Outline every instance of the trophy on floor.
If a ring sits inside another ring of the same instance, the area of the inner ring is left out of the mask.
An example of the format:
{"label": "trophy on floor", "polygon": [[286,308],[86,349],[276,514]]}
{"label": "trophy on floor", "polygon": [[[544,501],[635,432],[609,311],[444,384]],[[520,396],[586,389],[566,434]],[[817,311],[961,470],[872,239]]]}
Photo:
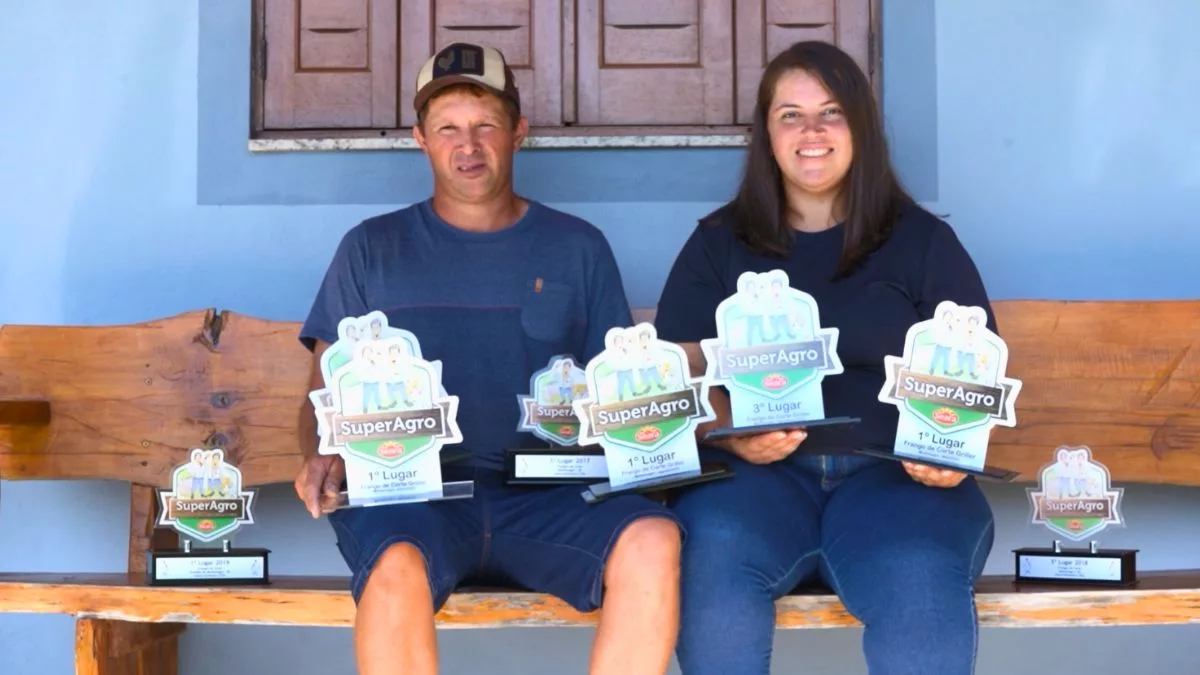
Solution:
{"label": "trophy on floor", "polygon": [[898,406],[899,416],[894,448],[859,447],[855,449],[858,453],[898,461],[906,461],[965,473],[987,480],[1007,483],[1019,475],[1015,471],[986,465],[986,458],[992,426],[1016,426],[1015,401],[1021,389],[1021,382],[1006,375],[1008,352],[1007,344],[988,328],[986,311],[982,307],[960,306],[948,300],[937,305],[933,318],[912,325],[907,332],[903,357],[886,356],[884,360],[885,381],[878,400]]}
{"label": "trophy on floor", "polygon": [[558,355],[550,359],[548,365],[530,376],[530,394],[518,396],[518,403],[522,412],[518,430],[528,432],[551,445],[546,448],[507,448],[506,453],[506,481],[510,484],[572,484],[593,482],[607,478],[607,468],[602,448],[578,446],[580,423],[572,404],[575,399],[587,396],[588,390],[585,370],[569,355]]}
{"label": "trophy on floor", "polygon": [[695,425],[715,418],[708,399],[708,387],[704,379],[691,378],[686,354],[679,345],[659,340],[652,324],[642,323],[632,327],[615,327],[607,331],[604,350],[588,362],[585,370],[588,394],[571,402],[580,421],[579,440],[581,445],[599,444],[603,450],[609,480],[591,485],[583,491],[584,500],[594,503],[618,494],[656,491],[712,480],[733,474],[726,464],[707,466],[701,464],[695,436]]}
{"label": "trophy on floor", "polygon": [[705,376],[710,386],[722,386],[728,391],[733,426],[711,430],[705,437],[705,441],[782,430],[807,429],[811,427],[853,425],[860,421],[857,417],[826,417],[822,388],[823,378],[844,372],[837,351],[838,329],[834,327],[821,328],[817,302],[811,295],[791,287],[787,272],[776,269],[765,273],[745,272],[738,277],[737,291],[719,304],[716,313],[717,337],[700,341],[707,365]]}
{"label": "trophy on floor", "polygon": [[1019,583],[1130,586],[1136,584],[1136,549],[1101,549],[1094,538],[1107,528],[1124,524],[1119,509],[1123,488],[1112,488],[1108,468],[1094,459],[1090,447],[1059,446],[1054,453],[1054,461],[1041,469],[1037,488],[1026,488],[1032,507],[1032,523],[1044,525],[1053,533],[1074,541],[1090,540],[1088,548],[1064,548],[1057,538],[1049,548],[1015,548],[1015,581]]}
{"label": "trophy on floor", "polygon": [[172,474],[172,488],[168,491],[159,490],[160,514],[157,524],[175,529],[180,537],[182,547],[175,549],[147,549],[147,580],[150,585],[167,586],[212,585],[269,585],[268,560],[269,550],[261,548],[232,548],[233,535],[244,524],[252,524],[251,506],[255,492],[242,490],[242,475],[238,468],[226,461],[223,449],[198,449],[191,450],[190,461],[175,468]]}
{"label": "trophy on floor", "polygon": [[326,387],[309,393],[316,412],[320,454],[340,454],[345,462],[347,489],[341,493],[338,508],[368,506],[473,497],[474,481],[442,482],[442,445],[461,443],[462,437],[456,419],[459,398],[447,394],[441,382],[441,362],[423,360],[417,336],[408,331],[391,327],[383,312],[372,312],[362,317],[345,317],[339,324],[339,339],[322,354],[321,367]]}

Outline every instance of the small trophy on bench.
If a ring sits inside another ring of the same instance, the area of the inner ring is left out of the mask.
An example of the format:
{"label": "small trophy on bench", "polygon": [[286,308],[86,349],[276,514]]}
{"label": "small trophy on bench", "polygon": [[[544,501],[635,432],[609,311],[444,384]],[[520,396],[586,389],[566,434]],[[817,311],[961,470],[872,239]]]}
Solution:
{"label": "small trophy on bench", "polygon": [[825,417],[822,382],[826,376],[842,374],[843,370],[837,351],[838,328],[821,328],[817,303],[811,295],[791,287],[789,277],[783,270],[776,269],[765,273],[745,272],[738,277],[737,291],[719,304],[716,313],[717,337],[699,342],[706,358],[706,378],[711,386],[724,386],[729,395],[733,427],[714,429],[705,435],[704,440],[753,435],[779,430],[787,431],[822,426],[846,426],[858,423],[860,418],[842,416],[830,418]]}
{"label": "small trophy on bench", "polygon": [[552,357],[547,366],[530,376],[530,394],[517,397],[522,413],[518,430],[528,432],[552,445],[547,448],[510,448],[506,450],[506,479],[509,484],[571,484],[597,481],[607,478],[607,469],[602,449],[578,447],[580,423],[573,406],[573,400],[587,396],[588,390],[585,372],[570,354]]}
{"label": "small trophy on bench", "polygon": [[732,470],[725,464],[702,466],[695,437],[695,424],[715,418],[708,400],[708,386],[706,380],[691,378],[686,354],[679,345],[659,340],[653,324],[641,323],[632,327],[614,327],[606,333],[606,349],[589,361],[585,370],[588,394],[571,402],[580,421],[579,440],[580,445],[600,444],[603,450],[609,481],[591,485],[583,491],[583,498],[590,503],[628,492],[652,492],[732,476]]}
{"label": "small trophy on bench", "polygon": [[261,548],[231,548],[232,537],[243,524],[252,524],[251,506],[255,492],[243,490],[241,470],[225,460],[223,449],[198,449],[191,450],[190,461],[175,468],[172,474],[172,490],[159,492],[160,516],[157,524],[175,529],[180,535],[181,549],[147,549],[147,580],[150,585],[167,586],[227,585],[269,585],[268,550]]}
{"label": "small trophy on bench", "polygon": [[[1118,508],[1124,488],[1112,488],[1108,467],[1093,459],[1090,447],[1059,446],[1054,453],[1055,461],[1041,468],[1037,488],[1026,488],[1032,506],[1032,523],[1045,525],[1051,532],[1077,542],[1094,537],[1109,527],[1124,525]],[[1050,548],[1015,548],[1015,581],[1019,583],[1052,584],[1086,584],[1106,586],[1131,586],[1136,584],[1136,549],[1101,549],[1093,538],[1087,548],[1067,549],[1056,539]]]}
{"label": "small trophy on bench", "polygon": [[886,356],[884,360],[885,382],[878,396],[880,401],[897,406],[899,413],[894,448],[873,447],[855,448],[858,453],[896,461],[907,461],[960,472],[990,481],[1009,482],[1019,475],[1014,471],[985,464],[991,430],[994,425],[1016,426],[1015,401],[1021,390],[1021,381],[1007,376],[1008,350],[1006,343],[986,326],[987,315],[982,307],[960,306],[949,300],[938,304],[933,318],[912,325],[907,332],[903,356]]}
{"label": "small trophy on bench", "polygon": [[388,326],[386,314],[376,311],[361,317],[345,317],[339,324],[339,339],[322,354],[321,367],[326,387],[309,393],[316,412],[320,454],[341,454],[345,463],[347,488],[340,495],[339,508],[474,497],[474,481],[442,482],[442,466],[448,461],[441,456],[442,445],[459,443],[462,439],[456,420],[458,397],[447,394],[441,382],[441,362],[423,360],[417,336],[408,331]]}

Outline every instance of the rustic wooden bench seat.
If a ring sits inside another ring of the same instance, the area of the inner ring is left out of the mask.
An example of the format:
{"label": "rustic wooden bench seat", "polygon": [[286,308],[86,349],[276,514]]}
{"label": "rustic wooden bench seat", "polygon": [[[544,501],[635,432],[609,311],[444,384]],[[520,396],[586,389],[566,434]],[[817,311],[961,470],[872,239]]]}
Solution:
{"label": "rustic wooden bench seat", "polygon": [[[144,585],[145,548],[176,546],[175,533],[153,527],[157,506],[153,488],[168,488],[170,471],[195,447],[221,447],[242,471],[247,487],[291,482],[300,463],[294,427],[306,390],[309,356],[296,340],[298,325],[209,310],[127,326],[0,326],[0,477],[7,479],[112,479],[131,484],[128,573],[108,575],[0,574],[0,611],[68,614],[77,617],[76,672],[97,675],[152,672],[163,675],[176,673],[178,635],[187,623],[350,626],[354,612],[345,577],[274,577],[271,587],[170,588]],[[1025,382],[1017,405],[1018,427],[995,429],[989,462],[1021,471],[1021,481],[1031,481],[1058,444],[1089,444],[1117,482],[1200,486],[1200,353],[1190,348],[1200,334],[1200,301],[1126,302],[1009,301],[996,303],[997,318],[1011,351],[1008,373]],[[977,602],[983,626],[1024,627],[1200,623],[1200,570],[1140,572],[1141,584],[1128,590],[1014,586],[1009,574],[986,578],[978,586]],[[594,625],[598,614],[579,614],[552,597],[503,589],[463,588],[436,617],[443,628]],[[854,626],[858,623],[826,589],[804,589],[779,601],[777,625],[786,629]],[[258,517],[253,527],[271,527]]]}
{"label": "rustic wooden bench seat", "polygon": [[[0,611],[66,614],[79,617],[125,622],[235,624],[352,627],[354,610],[345,577],[278,576],[270,587],[147,587],[139,574],[0,574]],[[1142,572],[1139,587],[1128,589],[1102,589],[1055,586],[1013,588],[1011,575],[984,577],[977,586],[977,607],[984,627],[1063,627],[1189,623],[1200,622],[1200,572]],[[554,597],[503,589],[465,588],[453,595],[437,616],[439,628],[552,627],[595,626],[599,613],[582,614]],[[792,594],[777,602],[777,628],[785,629],[854,627],[861,625],[832,594],[822,588]]]}

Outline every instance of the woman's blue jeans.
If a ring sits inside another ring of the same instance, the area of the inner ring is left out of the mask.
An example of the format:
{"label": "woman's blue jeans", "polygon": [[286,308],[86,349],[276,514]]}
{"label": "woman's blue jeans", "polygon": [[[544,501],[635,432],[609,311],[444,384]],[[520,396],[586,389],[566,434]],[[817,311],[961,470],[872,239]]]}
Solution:
{"label": "woman's blue jeans", "polygon": [[[900,463],[861,456],[794,456],[770,465],[754,465],[722,452],[718,459],[730,462],[737,475],[684,490],[673,504],[689,532],[683,554],[682,611],[677,653],[683,675],[768,675],[776,620],[774,601],[817,575],[838,594],[847,609],[865,625],[863,649],[870,675],[972,675],[977,649],[978,628],[973,591],[994,539],[993,516],[987,500],[971,477],[951,489],[924,486],[909,477]],[[786,673],[806,674],[804,663],[788,663]]]}

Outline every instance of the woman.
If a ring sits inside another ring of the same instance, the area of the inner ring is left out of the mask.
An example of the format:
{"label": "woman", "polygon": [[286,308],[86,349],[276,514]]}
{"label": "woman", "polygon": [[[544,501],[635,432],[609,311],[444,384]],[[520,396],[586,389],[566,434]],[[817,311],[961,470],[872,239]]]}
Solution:
{"label": "woman", "polygon": [[[696,343],[716,335],[715,311],[744,271],[786,270],[792,285],[816,297],[821,325],[840,329],[837,349],[845,372],[823,379],[825,415],[861,417],[857,427],[767,433],[702,448],[707,457],[732,463],[736,476],[684,489],[672,502],[689,531],[683,562],[682,624],[677,651],[683,675],[769,673],[776,600],[809,579],[825,581],[865,625],[863,650],[871,675],[906,674],[966,675],[973,672],[978,630],[972,590],[993,544],[993,518],[988,504],[974,480],[958,473],[853,454],[852,448],[894,444],[898,410],[876,399],[884,383],[884,356],[902,354],[908,327],[931,316],[942,299],[984,308],[995,331],[988,299],[976,267],[949,226],[913,203],[894,178],[879,114],[867,79],[848,54],[824,42],[801,42],[771,61],[760,83],[746,171],[736,198],[701,221],[675,260],[658,306],[656,322],[659,338],[684,345],[694,374],[704,373],[704,358]],[[712,398],[719,419],[698,430],[699,437],[715,426],[730,426],[728,397],[715,387]]]}

